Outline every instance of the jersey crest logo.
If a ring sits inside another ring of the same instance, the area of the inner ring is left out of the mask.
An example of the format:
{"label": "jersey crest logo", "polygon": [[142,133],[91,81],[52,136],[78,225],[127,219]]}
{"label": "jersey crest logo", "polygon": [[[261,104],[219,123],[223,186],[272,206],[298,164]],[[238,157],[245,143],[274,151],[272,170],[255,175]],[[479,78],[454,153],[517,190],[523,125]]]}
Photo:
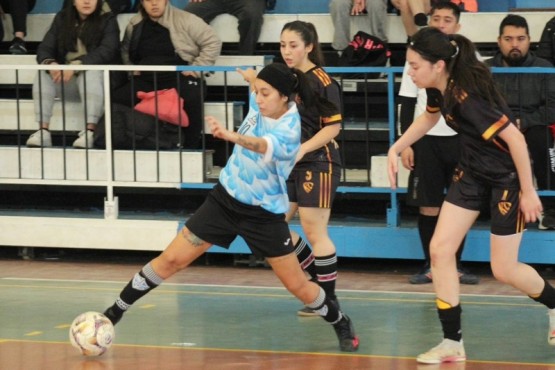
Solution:
{"label": "jersey crest logo", "polygon": [[310,193],[313,189],[314,187],[314,183],[312,182],[304,182],[303,184],[303,188],[306,193]]}
{"label": "jersey crest logo", "polygon": [[501,215],[506,216],[512,207],[512,203],[507,201],[500,201],[498,204],[498,208]]}
{"label": "jersey crest logo", "polygon": [[457,168],[458,169],[455,169],[452,179],[453,184],[454,183],[460,181],[464,175],[464,171]]}

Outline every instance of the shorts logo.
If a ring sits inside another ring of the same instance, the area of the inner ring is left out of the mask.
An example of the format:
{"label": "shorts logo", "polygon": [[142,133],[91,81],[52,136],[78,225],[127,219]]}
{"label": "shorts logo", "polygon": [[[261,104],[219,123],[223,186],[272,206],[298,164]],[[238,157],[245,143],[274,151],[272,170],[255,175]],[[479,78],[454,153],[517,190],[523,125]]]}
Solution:
{"label": "shorts logo", "polygon": [[454,183],[460,181],[464,175],[464,171],[457,168],[458,169],[455,169],[452,179],[453,184]]}
{"label": "shorts logo", "polygon": [[303,188],[306,193],[310,193],[314,187],[314,183],[310,182],[304,182],[303,184]]}
{"label": "shorts logo", "polygon": [[498,203],[498,208],[501,215],[505,216],[510,210],[512,206],[512,203],[507,201],[502,201]]}

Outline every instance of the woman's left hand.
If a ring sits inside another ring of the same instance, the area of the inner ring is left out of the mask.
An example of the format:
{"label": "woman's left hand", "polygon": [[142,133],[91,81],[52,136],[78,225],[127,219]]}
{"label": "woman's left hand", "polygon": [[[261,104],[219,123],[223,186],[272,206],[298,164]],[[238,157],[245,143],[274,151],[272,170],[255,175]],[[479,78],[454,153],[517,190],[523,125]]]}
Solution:
{"label": "woman's left hand", "polygon": [[183,76],[188,77],[199,78],[199,77],[196,72],[192,71],[182,71],[181,73]]}

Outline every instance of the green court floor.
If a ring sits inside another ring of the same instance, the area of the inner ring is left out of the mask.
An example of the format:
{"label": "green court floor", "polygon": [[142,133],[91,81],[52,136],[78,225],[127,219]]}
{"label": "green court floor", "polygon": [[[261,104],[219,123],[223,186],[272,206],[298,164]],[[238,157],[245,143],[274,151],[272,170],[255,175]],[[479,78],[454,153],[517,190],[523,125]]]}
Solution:
{"label": "green court floor", "polygon": [[[164,284],[136,303],[116,327],[115,345],[110,351],[126,346],[154,346],[227,350],[267,351],[302,353],[339,353],[335,335],[331,327],[319,318],[298,318],[295,312],[301,305],[282,288],[269,288],[199,285]],[[113,302],[124,284],[116,282],[16,279],[0,278],[0,344],[10,341],[67,343],[68,353],[72,350],[68,341],[68,326],[77,314],[88,310],[101,311]],[[463,331],[468,359],[474,361],[486,361],[544,365],[555,364],[555,348],[548,346],[546,340],[548,319],[545,308],[525,297],[467,295],[462,297],[463,313]],[[395,293],[363,291],[340,291],[339,296],[343,310],[351,316],[361,342],[360,348],[356,355],[383,356],[395,358],[412,358],[439,342],[441,335],[432,294],[423,293]]]}

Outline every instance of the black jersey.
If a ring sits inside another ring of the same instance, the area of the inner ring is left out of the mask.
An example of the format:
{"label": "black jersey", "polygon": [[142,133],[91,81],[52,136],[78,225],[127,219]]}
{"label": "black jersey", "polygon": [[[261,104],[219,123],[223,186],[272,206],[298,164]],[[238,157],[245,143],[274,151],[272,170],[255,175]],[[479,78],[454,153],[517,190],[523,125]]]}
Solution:
{"label": "black jersey", "polygon": [[460,89],[456,94],[457,103],[449,111],[445,106],[442,94],[438,89],[426,89],[428,98],[426,110],[431,113],[441,112],[449,126],[460,134],[461,148],[460,166],[466,170],[472,171],[474,175],[486,179],[497,180],[516,171],[508,146],[498,135],[502,131],[510,124],[512,115],[510,110],[506,105],[502,107],[496,107],[483,98],[474,94],[468,94]]}
{"label": "black jersey", "polygon": [[[327,116],[322,116],[320,112],[314,107],[308,107],[301,104],[298,109],[300,114],[302,123],[301,143],[306,142],[325,126],[342,123],[340,89],[336,81],[331,78],[321,67],[315,67],[305,73],[314,91],[334,104],[337,109],[334,114]],[[318,149],[308,153],[297,163],[295,169],[306,169],[326,171],[330,170],[331,165],[341,165],[340,156],[337,143],[333,139],[331,142]]]}

